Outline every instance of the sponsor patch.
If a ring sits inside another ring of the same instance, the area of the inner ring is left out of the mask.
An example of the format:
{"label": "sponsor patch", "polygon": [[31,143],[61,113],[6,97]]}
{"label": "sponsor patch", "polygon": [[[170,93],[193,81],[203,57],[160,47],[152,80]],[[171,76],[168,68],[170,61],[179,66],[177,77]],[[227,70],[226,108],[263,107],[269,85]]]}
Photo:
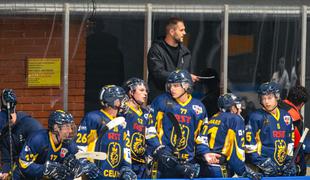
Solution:
{"label": "sponsor patch", "polygon": [[196,113],[198,115],[202,113],[203,112],[202,107],[201,107],[197,105],[193,105],[192,108]]}
{"label": "sponsor patch", "polygon": [[68,151],[69,150],[65,148],[61,148],[60,155],[61,158],[64,158]]}
{"label": "sponsor patch", "polygon": [[291,122],[291,117],[289,116],[284,116],[283,119],[284,117],[284,121],[286,125],[289,125]]}

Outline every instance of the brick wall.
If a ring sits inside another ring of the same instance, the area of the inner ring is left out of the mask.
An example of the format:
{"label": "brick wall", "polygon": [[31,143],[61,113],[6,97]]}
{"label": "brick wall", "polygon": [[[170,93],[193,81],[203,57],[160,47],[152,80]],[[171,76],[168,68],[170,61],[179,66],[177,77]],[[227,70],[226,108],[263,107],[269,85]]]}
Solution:
{"label": "brick wall", "polygon": [[[46,126],[48,116],[50,111],[63,108],[63,102],[62,97],[63,91],[62,86],[59,88],[31,88],[27,86],[27,58],[61,58],[63,61],[63,29],[61,16],[57,17],[20,17],[13,16],[9,17],[0,17],[0,89],[7,88],[11,88],[15,90],[18,100],[17,110],[27,112],[37,119]],[[84,113],[84,97],[85,63],[86,42],[85,37],[85,29],[81,26],[81,22],[77,20],[71,20],[70,25],[70,41],[69,76],[69,86],[68,109],[73,115],[78,124]]]}

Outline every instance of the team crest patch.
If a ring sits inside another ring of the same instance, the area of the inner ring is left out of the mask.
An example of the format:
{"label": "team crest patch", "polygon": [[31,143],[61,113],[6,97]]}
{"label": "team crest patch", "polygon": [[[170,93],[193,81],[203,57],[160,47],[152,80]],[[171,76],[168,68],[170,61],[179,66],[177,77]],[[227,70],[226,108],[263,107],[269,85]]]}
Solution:
{"label": "team crest patch", "polygon": [[197,115],[202,113],[203,112],[202,107],[201,107],[197,105],[193,105],[192,108],[194,110]]}
{"label": "team crest patch", "polygon": [[61,158],[64,158],[68,151],[69,150],[65,148],[61,148],[60,155]]}
{"label": "team crest patch", "polygon": [[286,142],[282,139],[278,139],[280,140],[276,140],[274,144],[275,145],[274,158],[274,159],[278,165],[283,165],[285,161],[287,154],[287,149]]}
{"label": "team crest patch", "polygon": [[291,122],[291,117],[289,116],[284,116],[283,119],[284,117],[284,121],[286,125],[289,125]]}
{"label": "team crest patch", "polygon": [[111,142],[110,144],[109,142],[108,149],[108,156],[107,160],[108,162],[111,166],[113,168],[117,167],[119,165],[121,158],[121,147],[119,143],[115,142]]}

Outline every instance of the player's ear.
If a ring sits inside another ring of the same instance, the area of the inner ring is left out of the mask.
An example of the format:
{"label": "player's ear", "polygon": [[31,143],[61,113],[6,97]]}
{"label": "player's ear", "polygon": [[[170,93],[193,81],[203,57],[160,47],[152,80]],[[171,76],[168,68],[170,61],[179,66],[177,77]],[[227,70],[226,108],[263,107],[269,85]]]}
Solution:
{"label": "player's ear", "polygon": [[182,83],[182,87],[187,91],[189,88],[189,84],[187,83]]}
{"label": "player's ear", "polygon": [[56,124],[54,124],[53,130],[56,131],[60,131],[59,126]]}
{"label": "player's ear", "polygon": [[129,98],[133,97],[134,96],[134,92],[135,91],[131,90],[129,92]]}

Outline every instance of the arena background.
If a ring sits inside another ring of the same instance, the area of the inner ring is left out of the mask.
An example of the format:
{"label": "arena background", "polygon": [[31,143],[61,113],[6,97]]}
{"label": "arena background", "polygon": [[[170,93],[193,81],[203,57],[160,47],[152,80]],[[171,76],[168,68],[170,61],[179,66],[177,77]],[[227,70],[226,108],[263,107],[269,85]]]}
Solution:
{"label": "arena background", "polygon": [[[289,0],[262,0],[258,1],[238,0],[199,0],[195,1],[179,0],[158,0],[154,1],[138,0],[67,0],[1,0],[0,5],[0,88],[11,88],[15,90],[18,97],[17,110],[25,111],[46,125],[49,112],[56,109],[68,109],[74,116],[77,124],[86,112],[99,108],[98,94],[101,87],[106,84],[121,84],[126,79],[133,76],[147,79],[146,54],[152,40],[164,35],[163,31],[165,20],[172,16],[178,16],[184,18],[187,32],[185,45],[191,50],[194,64],[193,69],[198,74],[206,68],[213,68],[220,73],[221,81],[221,90],[227,89],[243,97],[245,103],[251,111],[259,106],[255,92],[258,85],[263,82],[270,80],[273,73],[277,68],[279,57],[285,57],[285,67],[290,77],[295,72],[299,81],[309,89],[309,64],[310,1],[306,0],[293,1]],[[60,59],[61,67],[49,75],[60,72],[60,84],[54,85],[50,83],[33,86],[29,80],[29,76],[32,72],[29,62],[33,57],[42,61],[54,59]],[[310,127],[310,107],[307,102],[305,109],[305,125]],[[203,87],[200,83],[195,85],[195,97],[201,97]]]}

